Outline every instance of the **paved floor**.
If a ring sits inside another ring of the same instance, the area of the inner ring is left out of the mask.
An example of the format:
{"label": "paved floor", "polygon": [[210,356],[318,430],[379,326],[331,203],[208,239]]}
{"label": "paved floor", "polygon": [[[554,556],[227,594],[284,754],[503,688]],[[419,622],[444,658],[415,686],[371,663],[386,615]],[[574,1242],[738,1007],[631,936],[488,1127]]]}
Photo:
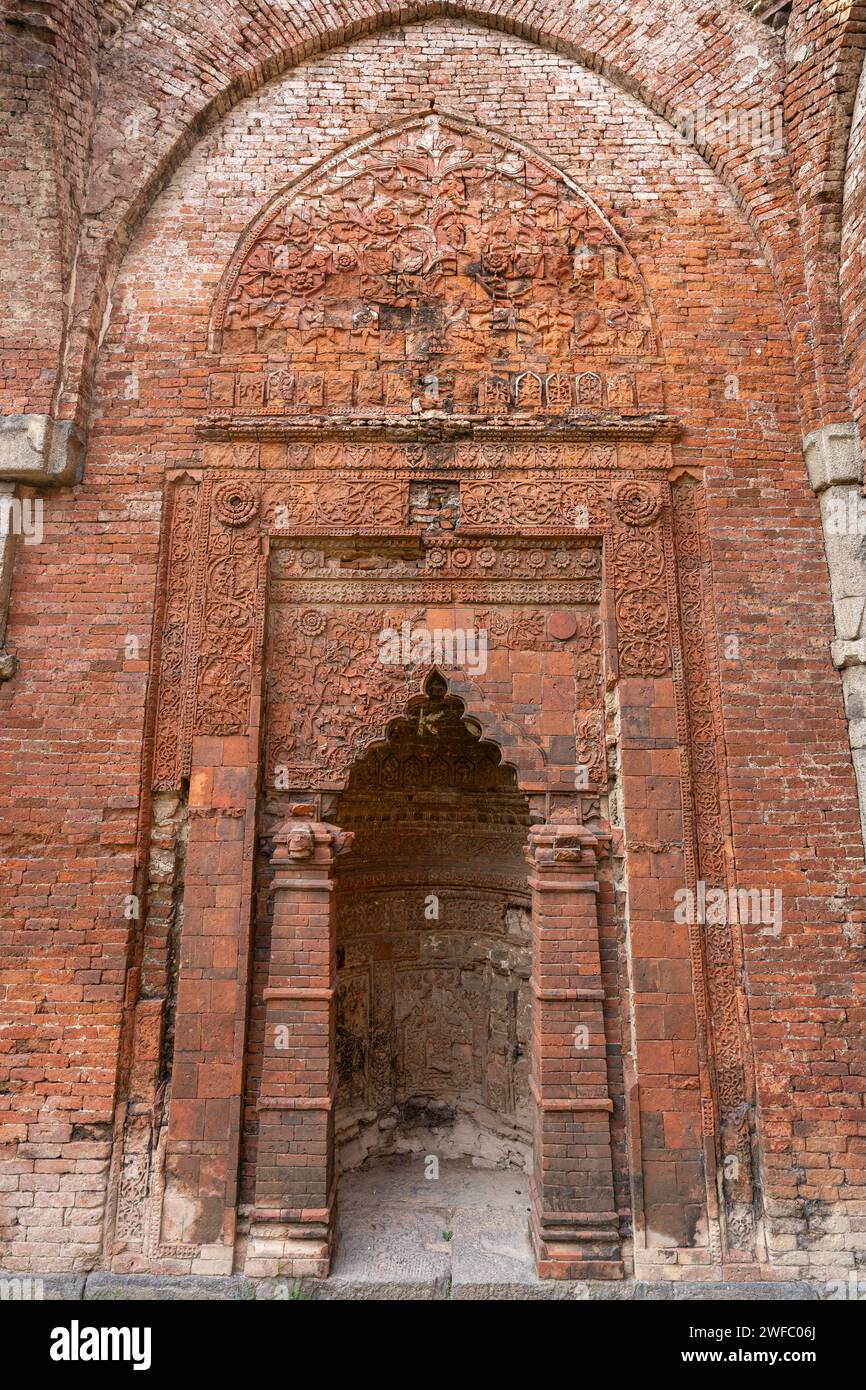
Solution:
{"label": "paved floor", "polygon": [[334,1296],[352,1295],[379,1298],[407,1297],[424,1298],[450,1293],[461,1298],[490,1297],[492,1287],[504,1289],[517,1285],[537,1285],[528,1236],[529,1189],[527,1176],[516,1170],[474,1169],[468,1161],[440,1161],[437,1178],[426,1178],[423,1158],[409,1157],[381,1161],[371,1168],[342,1175],[339,1187],[340,1234],[331,1280]]}

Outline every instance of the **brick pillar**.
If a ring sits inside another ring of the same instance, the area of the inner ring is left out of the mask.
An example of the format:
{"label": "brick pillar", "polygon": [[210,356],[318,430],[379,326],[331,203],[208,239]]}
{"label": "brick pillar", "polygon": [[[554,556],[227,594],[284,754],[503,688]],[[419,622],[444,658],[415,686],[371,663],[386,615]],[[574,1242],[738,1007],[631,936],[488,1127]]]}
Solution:
{"label": "brick pillar", "polygon": [[597,910],[597,861],[603,840],[581,825],[552,822],[532,830],[527,855],[531,868],[533,943],[533,1018],[530,1086],[535,1106],[534,1155],[531,1234],[540,1276],[575,1279],[624,1277],[614,1196],[608,1084]]}
{"label": "brick pillar", "polygon": [[193,744],[190,786],[190,830],[186,861],[183,932],[181,944],[168,1131],[165,1147],[164,1193],[152,1251],[153,1259],[191,1260],[191,1273],[229,1274],[233,1265],[245,1050],[258,743],[256,734],[222,738],[197,737]]}
{"label": "brick pillar", "polygon": [[334,861],[351,844],[352,836],[312,819],[313,807],[296,806],[275,837],[271,950],[268,983],[264,996],[266,1015],[263,1066],[258,1106],[259,1120],[255,1197],[246,1267],[249,1276],[306,1275],[325,1277],[329,1272],[335,1213],[333,1110],[335,1088],[334,1005],[336,965],[334,925]]}

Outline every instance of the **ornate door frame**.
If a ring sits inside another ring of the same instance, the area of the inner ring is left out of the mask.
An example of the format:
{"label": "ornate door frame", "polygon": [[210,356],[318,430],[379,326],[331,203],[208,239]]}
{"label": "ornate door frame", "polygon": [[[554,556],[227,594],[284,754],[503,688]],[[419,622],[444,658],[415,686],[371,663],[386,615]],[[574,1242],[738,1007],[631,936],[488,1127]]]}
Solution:
{"label": "ornate door frame", "polygon": [[[454,423],[437,427],[300,426],[288,421],[202,421],[203,467],[174,473],[167,481],[161,639],[154,673],[148,782],[156,794],[189,792],[189,833],[183,885],[183,933],[175,1005],[145,987],[130,1005],[129,1063],[119,1120],[108,1255],[120,1266],[224,1272],[232,1267],[236,1230],[255,846],[262,770],[262,680],[270,546],[310,537],[408,543],[430,523],[412,521],[412,484],[445,477],[461,484],[459,530],[439,537],[455,585],[454,551],[461,540],[510,542],[526,558],[545,542],[574,543],[576,518],[583,539],[603,545],[607,678],[616,689],[620,796],[612,848],[621,865],[627,838],[631,988],[664,957],[687,967],[696,1028],[671,1022],[670,1036],[635,1009],[633,1051],[627,1059],[635,1260],[650,1273],[687,1245],[686,1261],[715,1266],[755,1258],[750,1140],[750,1080],[737,978],[738,945],[732,927],[663,927],[673,886],[729,882],[722,778],[701,476],[673,464],[674,423],[658,418],[544,430]],[[579,794],[530,784],[557,859],[558,812],[569,803],[588,832],[604,837],[600,798],[607,786],[603,725],[601,751],[588,756],[590,786]],[[640,1085],[661,1089],[663,1076],[681,1138],[655,1151],[641,1116]],[[542,1203],[537,1209],[536,1248],[545,1273],[579,1268]],[[541,835],[533,837],[533,872],[540,896],[559,876],[546,862]],[[675,1201],[688,1207],[695,1239],[681,1243],[667,1220]],[[170,1105],[159,1090],[168,1022],[173,1039]],[[672,1172],[686,1175],[686,1197],[670,1198]],[[508,758],[508,728],[485,728]],[[572,862],[588,868],[587,846],[571,844]],[[140,943],[143,962],[154,923],[146,913]],[[702,1139],[696,1147],[687,1141],[692,1110]],[[610,1241],[591,1254],[614,1267]],[[554,1104],[544,1122],[555,1126],[563,1110]],[[545,1269],[545,1248],[555,1249],[553,1269]],[[147,1214],[142,1223],[130,1216],[139,1202]],[[302,509],[285,516],[281,498]]]}

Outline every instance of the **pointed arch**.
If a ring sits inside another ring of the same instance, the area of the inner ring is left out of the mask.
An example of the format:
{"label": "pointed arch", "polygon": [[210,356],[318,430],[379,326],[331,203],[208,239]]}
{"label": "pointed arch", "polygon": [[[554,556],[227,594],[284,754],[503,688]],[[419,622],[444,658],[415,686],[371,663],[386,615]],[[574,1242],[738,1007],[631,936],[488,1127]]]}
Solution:
{"label": "pointed arch", "polygon": [[[211,351],[218,351],[230,304],[239,296],[239,280],[245,273],[254,283],[252,288],[289,293],[300,274],[310,275],[303,238],[315,230],[317,290],[339,274],[339,248],[378,249],[392,241],[400,229],[394,203],[376,189],[376,180],[403,177],[402,198],[412,204],[415,255],[441,253],[428,269],[443,274],[445,257],[479,249],[455,245],[455,237],[464,229],[454,224],[466,202],[458,183],[472,180],[487,187],[494,178],[513,188],[520,181],[529,185],[521,210],[523,221],[511,228],[536,242],[519,248],[526,258],[533,251],[551,260],[557,250],[578,256],[575,276],[586,275],[585,258],[594,248],[609,247],[624,260],[619,269],[634,281],[635,289],[650,314],[648,291],[624,242],[595,201],[561,169],[535,149],[497,129],[448,110],[426,107],[408,112],[321,160],[314,167],[276,192],[240,236],[213,300],[209,331]],[[475,277],[488,292],[506,278],[507,269],[497,264],[474,267]],[[563,223],[552,237],[540,223],[556,198],[565,205],[554,210]],[[515,282],[529,279],[529,265],[510,267]],[[317,200],[327,200],[327,210],[314,217],[308,209]],[[426,246],[416,232],[419,218],[431,236]],[[501,233],[492,215],[482,230]],[[444,199],[445,208],[431,209],[434,194]],[[365,218],[363,200],[373,198],[371,215]],[[428,206],[424,207],[424,184],[431,183]],[[364,185],[355,199],[350,195],[358,180]],[[647,326],[655,342],[655,322]],[[281,248],[283,260],[270,248]],[[267,275],[270,285],[257,283]],[[444,229],[436,243],[431,238]]]}
{"label": "pointed arch", "polygon": [[[410,17],[390,0],[378,0],[362,18],[338,4],[325,22],[314,22],[301,4],[270,33],[266,25],[244,30],[239,47],[234,25],[222,25],[214,13],[192,25],[174,12],[165,25],[183,27],[183,46],[198,77],[203,66],[211,78],[202,91],[194,80],[163,87],[165,40],[137,33],[138,17],[129,26],[139,60],[131,73],[128,62],[117,62],[105,76],[105,110],[94,138],[94,148],[109,151],[91,173],[89,225],[78,267],[75,302],[70,311],[69,346],[54,394],[62,413],[87,418],[101,322],[110,288],[131,242],[156,197],[199,140],[240,101],[306,60],[407,23],[420,24],[440,18],[461,19],[565,56],[607,81],[678,131],[681,112],[693,109],[695,64],[712,83],[701,99],[707,107],[769,108],[782,77],[780,39],[757,19],[733,6],[682,14],[679,22],[689,24],[688,47],[694,57],[673,73],[662,52],[669,14],[628,15],[628,38],[603,15],[574,14],[565,23],[559,10],[543,5],[528,18],[504,5],[447,0],[423,0]],[[786,211],[766,199],[766,185],[788,177],[788,150],[771,156],[771,169],[761,178],[751,148],[730,150],[726,138],[692,144],[746,215],[786,308],[791,333],[803,290],[802,269]],[[114,150],[108,132],[118,129],[117,109],[127,112],[133,100],[136,137]],[[740,68],[743,43],[760,55],[755,71],[744,76]]]}

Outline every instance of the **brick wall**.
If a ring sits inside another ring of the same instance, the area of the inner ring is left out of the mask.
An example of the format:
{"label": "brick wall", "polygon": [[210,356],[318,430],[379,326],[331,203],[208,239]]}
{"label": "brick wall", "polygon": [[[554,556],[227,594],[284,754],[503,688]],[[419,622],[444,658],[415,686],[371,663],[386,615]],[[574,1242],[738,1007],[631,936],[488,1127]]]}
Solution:
{"label": "brick wall", "polygon": [[32,5],[12,0],[5,10],[2,28],[3,77],[0,87],[0,115],[4,129],[4,192],[0,231],[0,300],[3,322],[0,332],[0,379],[4,414],[48,411],[53,395],[66,316],[64,297],[69,291],[87,179],[88,146],[95,104],[97,56],[96,29],[91,0]]}
{"label": "brick wall", "polygon": [[[651,291],[665,353],[666,404],[687,427],[675,461],[705,467],[717,633],[739,639],[720,671],[731,815],[731,852],[740,883],[784,892],[785,924],[780,941],[746,929],[745,962],[756,1070],[762,1179],[774,1259],[780,1269],[849,1267],[862,1236],[861,1218],[862,1006],[854,963],[862,946],[862,844],[839,684],[826,656],[832,629],[823,541],[799,446],[804,428],[844,407],[845,382],[833,317],[845,320],[854,399],[863,410],[862,332],[859,327],[862,98],[848,168],[842,314],[812,292],[823,243],[807,219],[817,194],[799,180],[805,256],[797,250],[798,199],[783,154],[690,146],[658,112],[690,106],[696,69],[709,106],[782,99],[781,50],[773,33],[734,7],[690,6],[672,34],[654,5],[541,7],[529,25],[503,8],[388,28],[388,8],[371,6],[363,19],[310,7],[295,14],[222,1],[208,7],[150,4],[131,14],[103,52],[85,225],[78,255],[62,410],[75,412],[95,364],[86,477],[80,485],[46,499],[44,544],[19,548],[8,639],[21,673],[0,691],[0,847],[4,860],[4,1049],[13,1069],[1,1116],[10,1264],[23,1269],[85,1268],[97,1264],[125,1004],[136,992],[129,896],[141,891],[140,766],[158,579],[162,486],[166,469],[202,462],[192,423],[206,409],[207,325],[212,297],[240,233],[280,186],[393,113],[433,99],[532,144],[588,192],[626,241]],[[2,222],[5,242],[18,248],[8,310],[23,355],[4,412],[48,409],[60,342],[83,155],[64,158],[64,182],[42,172]],[[89,88],[97,45],[79,21],[48,63],[26,32],[11,39],[32,112],[11,155],[23,166],[33,145],[49,171],[52,121],[84,146],[88,93],[73,113],[41,103],[46,69],[61,60]],[[831,157],[802,153],[803,170]]]}
{"label": "brick wall", "polygon": [[785,46],[788,69],[784,98],[808,294],[808,314],[814,359],[814,401],[804,418],[804,433],[826,422],[847,418],[848,385],[839,346],[840,324],[838,287],[842,197],[853,105],[864,48],[864,5],[847,0],[819,3],[802,0],[794,6]]}
{"label": "brick wall", "polygon": [[841,305],[851,401],[855,416],[862,423],[866,409],[866,303],[862,289],[866,272],[866,140],[866,69],[862,69],[851,130],[846,166],[841,253]]}

